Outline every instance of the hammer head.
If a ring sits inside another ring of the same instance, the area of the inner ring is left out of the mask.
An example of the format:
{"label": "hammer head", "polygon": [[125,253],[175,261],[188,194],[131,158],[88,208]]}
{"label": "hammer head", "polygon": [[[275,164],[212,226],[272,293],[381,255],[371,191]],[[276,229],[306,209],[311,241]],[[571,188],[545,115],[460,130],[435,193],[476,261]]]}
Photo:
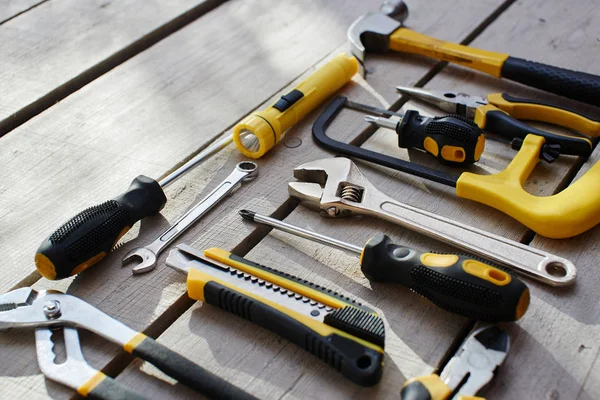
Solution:
{"label": "hammer head", "polygon": [[408,17],[408,10],[406,6],[403,2],[396,2],[396,7],[392,7],[384,8],[386,4],[381,8],[391,15],[380,13],[371,13],[360,17],[349,27],[347,34],[351,53],[360,61],[364,63],[365,52],[386,52],[389,48],[389,38],[392,33],[402,26],[402,22]]}

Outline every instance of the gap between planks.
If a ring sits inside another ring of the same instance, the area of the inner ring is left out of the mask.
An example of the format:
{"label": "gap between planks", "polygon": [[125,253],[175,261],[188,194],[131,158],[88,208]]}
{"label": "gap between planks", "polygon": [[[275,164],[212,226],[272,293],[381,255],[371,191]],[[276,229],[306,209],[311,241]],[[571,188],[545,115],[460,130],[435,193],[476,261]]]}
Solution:
{"label": "gap between planks", "polygon": [[[36,116],[116,67],[186,26],[222,4],[226,0],[206,0],[170,21],[162,25],[103,60],[47,93],[38,99],[20,109],[13,114],[0,121],[0,138],[19,126]],[[46,0],[2,22],[6,22],[49,0]]]}
{"label": "gap between planks", "polygon": [[7,17],[3,20],[0,21],[0,25],[10,21],[15,18],[39,6],[44,3],[45,3],[51,0],[44,0],[37,2],[26,8],[14,14]]}
{"label": "gap between planks", "polygon": [[[195,302],[185,293],[143,332],[156,340],[168,327],[185,313]],[[231,253],[243,257],[261,242],[274,229],[267,226],[257,224],[256,228],[245,237],[232,249]],[[440,372],[458,349],[475,325],[477,321],[468,321],[460,331],[448,348],[435,370]],[[517,0],[507,0],[499,6],[480,24],[468,34],[461,44],[469,44],[506,10]],[[132,357],[120,354],[111,361],[102,371],[108,375],[116,378],[131,362]],[[270,216],[279,220],[283,220],[293,212],[301,202],[293,198],[287,198]],[[212,144],[223,139],[235,125],[245,117],[245,116],[229,127],[204,146],[191,154],[164,174],[161,178],[170,173]],[[417,86],[423,86],[446,66],[447,62],[439,62],[427,71],[418,82]],[[364,143],[374,134],[377,129],[372,127],[368,127],[362,131],[350,142],[358,146]],[[294,83],[315,67],[311,67],[289,82],[276,93],[282,93],[286,90],[292,88]],[[387,109],[397,111],[410,99],[403,95]],[[270,104],[280,94],[276,94],[254,109],[259,110]],[[320,62],[339,52],[339,48],[323,58]]]}

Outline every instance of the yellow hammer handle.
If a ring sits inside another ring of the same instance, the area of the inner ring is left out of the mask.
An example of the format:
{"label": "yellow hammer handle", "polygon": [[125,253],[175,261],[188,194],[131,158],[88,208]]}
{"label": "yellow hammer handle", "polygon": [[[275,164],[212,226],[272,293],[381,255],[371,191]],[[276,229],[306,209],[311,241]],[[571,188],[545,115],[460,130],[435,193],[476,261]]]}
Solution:
{"label": "yellow hammer handle", "polygon": [[244,155],[251,158],[260,158],[276,144],[280,141],[283,133],[294,125],[347,83],[358,70],[358,61],[353,57],[349,57],[344,54],[339,54],[300,83],[291,91],[281,97],[278,101],[268,108],[262,111],[258,111],[251,114],[234,127],[233,138],[237,148]]}
{"label": "yellow hammer handle", "polygon": [[493,175],[480,175],[464,172],[457,181],[456,194],[460,197],[470,199],[493,207],[511,216],[526,226],[543,236],[556,239],[568,238],[583,233],[600,223],[600,162],[595,164],[586,174],[561,192],[552,196],[540,197],[530,194],[524,190],[523,185],[539,160],[539,152],[545,140],[541,136],[527,135],[521,149],[505,170]]}
{"label": "yellow hammer handle", "polygon": [[466,66],[499,78],[501,74],[502,67],[509,55],[500,53],[477,49],[462,45],[444,41],[416,32],[406,28],[399,28],[391,34],[389,43],[390,49],[395,51],[411,53],[425,56]]}

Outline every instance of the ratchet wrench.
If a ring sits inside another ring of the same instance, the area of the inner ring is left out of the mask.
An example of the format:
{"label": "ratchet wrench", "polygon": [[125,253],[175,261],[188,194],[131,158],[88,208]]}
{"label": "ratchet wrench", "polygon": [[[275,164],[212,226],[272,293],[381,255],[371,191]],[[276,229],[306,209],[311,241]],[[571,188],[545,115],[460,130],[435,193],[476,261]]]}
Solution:
{"label": "ratchet wrench", "polygon": [[152,243],[144,247],[139,247],[132,250],[127,253],[122,260],[123,266],[136,258],[142,261],[132,269],[132,274],[140,274],[148,272],[155,268],[157,261],[158,255],[170,244],[214,206],[228,195],[236,190],[243,183],[255,179],[258,174],[258,166],[253,162],[245,161],[237,164],[233,172],[226,178],[208,195],[194,206],[169,228],[164,232]]}
{"label": "ratchet wrench", "polygon": [[576,269],[573,263],[566,259],[523,244],[402,203],[393,199],[376,189],[360,171],[352,161],[346,158],[333,158],[309,162],[294,169],[294,177],[304,182],[290,182],[288,188],[291,196],[316,204],[331,217],[348,216],[354,214],[369,215],[387,220],[441,241],[447,243],[516,271],[537,280],[552,286],[565,286],[574,283],[576,275]]}

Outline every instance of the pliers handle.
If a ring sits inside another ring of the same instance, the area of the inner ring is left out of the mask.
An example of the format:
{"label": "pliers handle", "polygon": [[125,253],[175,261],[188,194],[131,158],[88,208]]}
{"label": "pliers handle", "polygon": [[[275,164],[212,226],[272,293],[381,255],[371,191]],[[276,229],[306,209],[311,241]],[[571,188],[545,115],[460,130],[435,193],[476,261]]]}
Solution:
{"label": "pliers handle", "polygon": [[[529,134],[533,134],[544,137],[546,145],[560,145],[559,154],[583,156],[589,156],[593,148],[592,140],[584,135],[595,137],[600,136],[600,121],[571,109],[545,102],[528,99],[514,97],[507,94],[497,93],[488,95],[486,99],[480,97],[452,91],[444,91],[398,86],[397,89],[402,93],[435,106],[447,112],[454,113],[470,118],[482,129],[511,140],[516,138],[523,139]],[[543,122],[559,126],[580,133],[580,136],[567,136],[538,129],[520,121],[525,120]]]}
{"label": "pliers handle", "polygon": [[547,103],[537,102],[533,100],[518,98],[506,94],[494,93],[487,96],[488,104],[477,108],[475,112],[474,121],[481,129],[493,133],[511,140],[515,138],[523,139],[529,134],[534,134],[543,137],[548,145],[560,145],[560,154],[583,156],[589,156],[593,148],[593,143],[589,138],[581,136],[568,136],[550,132],[535,128],[521,121],[526,120],[549,123],[588,135],[592,134],[597,136],[600,132],[600,123],[574,111]]}

